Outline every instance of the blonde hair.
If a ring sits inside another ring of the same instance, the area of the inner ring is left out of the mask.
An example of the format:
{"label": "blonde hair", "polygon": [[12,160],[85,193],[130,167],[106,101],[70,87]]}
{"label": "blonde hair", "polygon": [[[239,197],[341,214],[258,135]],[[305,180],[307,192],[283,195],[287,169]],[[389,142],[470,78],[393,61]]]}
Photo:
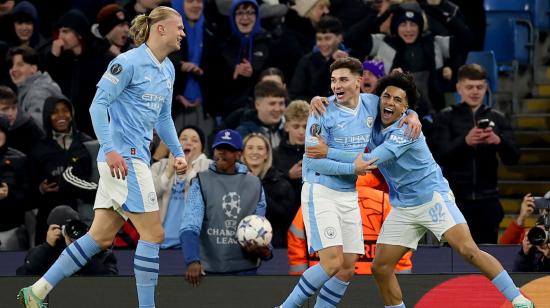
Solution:
{"label": "blonde hair", "polygon": [[172,16],[182,16],[174,9],[169,7],[163,6],[159,6],[151,11],[148,15],[142,14],[135,17],[131,22],[130,35],[133,39],[136,45],[138,46],[142,44],[148,40],[150,32],[151,26],[155,24]]}
{"label": "blonde hair", "polygon": [[[250,133],[244,138],[243,142],[244,148],[242,152],[246,151],[246,148],[247,142],[253,138],[257,138],[261,139],[266,147],[266,153],[267,157],[258,175],[259,179],[263,179],[272,165],[273,157],[272,152],[271,145],[268,139],[263,135],[259,133]],[[246,162],[246,157],[243,152],[242,157],[242,162],[248,166],[249,165],[247,161]]]}
{"label": "blonde hair", "polygon": [[284,114],[285,120],[286,122],[307,120],[307,119],[309,115],[309,105],[306,101],[302,100],[293,100],[285,109]]}

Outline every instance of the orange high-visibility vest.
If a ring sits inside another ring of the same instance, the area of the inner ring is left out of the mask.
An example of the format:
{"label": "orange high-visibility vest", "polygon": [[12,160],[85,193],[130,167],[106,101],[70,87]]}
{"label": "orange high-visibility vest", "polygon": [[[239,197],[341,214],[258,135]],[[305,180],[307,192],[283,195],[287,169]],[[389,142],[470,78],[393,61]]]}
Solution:
{"label": "orange high-visibility vest", "polygon": [[[365,254],[357,260],[355,274],[372,274],[371,267],[375,254],[376,241],[383,222],[389,213],[391,209],[389,202],[389,195],[385,192],[370,187],[387,187],[386,183],[380,175],[372,174],[358,177],[357,184],[358,196],[363,225],[363,232],[365,247]],[[299,275],[309,267],[315,265],[320,261],[317,253],[309,254],[308,249],[302,213],[302,209],[300,207],[288,231],[288,246],[289,274],[294,275]],[[412,251],[409,251],[402,257],[396,265],[396,272],[403,271],[412,270]]]}

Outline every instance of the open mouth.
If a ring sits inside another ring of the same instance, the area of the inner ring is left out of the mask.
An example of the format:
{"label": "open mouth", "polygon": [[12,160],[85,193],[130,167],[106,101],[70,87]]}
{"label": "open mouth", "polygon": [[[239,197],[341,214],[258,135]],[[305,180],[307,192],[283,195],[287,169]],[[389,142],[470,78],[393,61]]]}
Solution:
{"label": "open mouth", "polygon": [[382,118],[386,120],[390,119],[393,115],[394,114],[394,110],[393,109],[389,107],[386,107],[383,109]]}
{"label": "open mouth", "polygon": [[345,92],[343,91],[339,91],[335,92],[336,97],[338,100],[342,100],[344,96]]}

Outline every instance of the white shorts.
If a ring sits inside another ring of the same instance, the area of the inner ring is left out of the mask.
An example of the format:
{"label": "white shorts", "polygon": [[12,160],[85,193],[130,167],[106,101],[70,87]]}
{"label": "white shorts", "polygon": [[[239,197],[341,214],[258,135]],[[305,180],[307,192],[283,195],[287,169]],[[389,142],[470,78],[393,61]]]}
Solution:
{"label": "white shorts", "polygon": [[119,213],[123,218],[128,219],[124,212],[140,213],[158,211],[159,208],[151,171],[148,165],[141,161],[136,159],[127,159],[126,162],[128,166],[128,174],[124,181],[112,176],[109,167],[106,162],[98,162],[98,168],[100,176],[98,188],[94,205],[94,209],[102,208],[109,209],[111,208]]}
{"label": "white shorts", "polygon": [[358,204],[357,192],[344,192],[336,191],[319,184],[304,182],[301,195],[303,216],[308,244],[310,253],[329,247],[336,246],[343,246],[343,253],[349,253],[364,254],[364,247],[361,216]]}
{"label": "white shorts", "polygon": [[452,192],[444,193],[434,192],[433,197],[431,201],[421,205],[412,207],[393,207],[383,224],[377,242],[378,243],[403,246],[416,250],[418,242],[426,232],[426,230],[430,230],[440,241],[445,232],[452,227],[458,224],[462,224],[466,222],[462,214],[456,205]]}

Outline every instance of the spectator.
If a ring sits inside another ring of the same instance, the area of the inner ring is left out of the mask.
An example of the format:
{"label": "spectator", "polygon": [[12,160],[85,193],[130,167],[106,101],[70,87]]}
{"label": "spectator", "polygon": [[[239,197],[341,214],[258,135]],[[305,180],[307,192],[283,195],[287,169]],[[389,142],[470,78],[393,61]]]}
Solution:
{"label": "spectator", "polygon": [[374,93],[378,80],[385,75],[384,68],[384,64],[381,58],[376,58],[371,60],[367,60],[363,62],[363,76],[361,86],[361,91],[364,93]]}
{"label": "spectator", "polygon": [[128,13],[122,8],[116,4],[108,4],[99,11],[96,18],[97,23],[92,26],[91,33],[103,44],[99,44],[103,48],[107,49],[108,56],[106,57],[114,58],[123,52],[127,51],[130,47],[129,31],[130,21]]}
{"label": "spectator", "polygon": [[101,49],[97,41],[91,39],[90,25],[83,13],[76,9],[72,9],[61,17],[55,26],[56,35],[53,41],[41,48],[45,70],[49,73],[53,80],[57,82],[65,96],[74,104],[76,120],[82,132],[90,136],[95,137],[88,109],[95,95],[96,86],[112,57],[104,52],[96,52]]}
{"label": "spectator", "polygon": [[266,217],[270,222],[273,228],[273,234],[272,245],[277,248],[287,248],[287,231],[298,208],[298,203],[294,199],[295,194],[291,185],[285,178],[283,173],[272,166],[272,162],[273,158],[272,149],[268,140],[265,136],[257,133],[253,133],[244,138],[244,149],[242,158],[242,162],[249,167],[252,174],[260,178],[264,190],[267,203]]}
{"label": "spectator", "polygon": [[227,41],[221,44],[221,48],[223,64],[219,72],[222,77],[219,92],[224,93],[219,107],[221,117],[225,118],[233,111],[239,108],[252,105],[252,96],[253,88],[257,82],[259,73],[265,68],[269,66],[271,43],[271,35],[260,27],[259,10],[256,0],[233,0],[230,12],[230,25],[232,30],[232,34]]}
{"label": "spectator", "polygon": [[13,26],[15,35],[13,43],[11,42],[13,46],[28,46],[32,48],[36,48],[42,45],[45,41],[39,31],[38,17],[38,13],[34,5],[27,1],[21,1],[14,7],[13,14]]}
{"label": "spectator", "polygon": [[223,91],[208,91],[207,85],[220,84],[220,77],[219,70],[222,64],[221,56],[218,46],[218,41],[215,36],[216,30],[215,26],[206,19],[203,13],[204,5],[204,0],[173,0],[172,5],[182,16],[185,27],[186,37],[182,42],[180,50],[173,53],[170,57],[176,69],[176,76],[174,88],[174,100],[172,113],[174,117],[175,125],[178,130],[187,125],[194,125],[198,127],[208,136],[212,133],[214,126],[214,116],[220,116],[219,105]]}
{"label": "spectator", "polygon": [[24,226],[24,215],[27,204],[26,194],[28,193],[27,168],[27,160],[26,155],[21,152],[7,146],[8,121],[4,117],[0,117],[0,208],[2,212],[0,216],[0,250],[24,250],[28,248],[29,241]]}
{"label": "spectator", "polygon": [[38,70],[39,58],[35,50],[27,46],[20,46],[9,50],[9,60],[11,63],[10,75],[11,79],[18,89],[18,99],[20,110],[29,114],[39,127],[43,127],[42,119],[43,117],[43,109],[45,98],[52,96],[62,96],[60,87],[55,83],[47,72],[41,72]]}
{"label": "spectator", "polygon": [[313,97],[317,95],[324,96],[330,96],[330,74],[329,69],[334,60],[348,56],[347,50],[343,44],[343,27],[341,22],[336,17],[326,16],[321,18],[315,27],[316,46],[312,51],[301,58],[295,70],[289,90],[292,99],[302,99],[308,101]]}
{"label": "spectator", "polygon": [[52,209],[59,205],[67,205],[77,208],[77,199],[82,198],[90,202],[95,195],[97,184],[89,181],[91,174],[92,158],[83,143],[92,139],[78,130],[74,121],[74,108],[70,101],[63,97],[48,97],[45,102],[43,116],[44,129],[46,136],[35,144],[30,155],[30,163],[33,176],[32,182],[34,195],[40,200],[37,216],[37,223],[35,244],[39,245],[45,240],[48,227],[46,220]]}
{"label": "spectator", "polygon": [[[199,285],[202,272],[217,274],[255,274],[260,264],[260,259],[267,259],[273,256],[269,248],[256,246],[251,243],[244,249],[238,243],[236,237],[237,226],[241,219],[252,214],[264,216],[266,209],[265,197],[260,180],[255,176],[248,174],[248,169],[237,162],[240,158],[243,147],[241,136],[235,130],[222,130],[216,134],[213,145],[214,153],[213,159],[207,171],[199,172],[196,179],[192,180],[188,195],[186,199],[180,234],[180,238],[187,270],[185,276],[187,281],[194,286]],[[224,200],[222,206],[229,207],[229,203],[237,205],[237,211],[232,211],[221,206],[219,200]]]}
{"label": "spectator", "polygon": [[[510,124],[503,114],[483,104],[487,89],[486,72],[484,68],[477,64],[469,64],[461,67],[458,72],[457,90],[461,97],[463,102],[444,109],[439,113],[435,119],[431,141],[434,156],[442,167],[444,173],[456,198],[456,203],[465,217],[471,230],[475,243],[497,243],[499,224],[504,215],[497,188],[497,180],[499,160],[506,165],[512,165],[517,163],[519,159],[519,151],[513,138],[512,129]],[[476,125],[480,120],[484,120],[486,126]]]}
{"label": "spectator", "polygon": [[[516,219],[511,221],[497,243],[502,244],[522,244],[522,243],[529,228],[526,228],[525,224],[525,219],[529,216],[534,212],[534,197],[531,196],[531,193],[529,193],[524,196],[520,207],[520,211]],[[550,198],[550,194],[547,193],[549,199]]]}
{"label": "spectator", "polygon": [[[355,265],[355,274],[372,274],[371,268],[373,260],[375,256],[375,248],[379,233],[383,223],[391,210],[388,193],[373,188],[372,177],[367,176],[358,176],[357,187],[359,203],[359,208],[361,212],[363,228],[363,235],[365,246],[365,254],[359,258]],[[288,258],[290,267],[289,272],[290,275],[301,275],[304,270],[318,263],[319,259],[318,253],[309,254],[306,238],[305,231],[301,207],[292,223],[292,227],[288,230]],[[396,273],[410,273],[412,269],[412,252],[408,251],[396,264],[395,269]],[[383,181],[383,177],[379,178]]]}
{"label": "spectator", "polygon": [[193,126],[185,126],[179,135],[179,140],[182,146],[187,161],[190,167],[183,176],[176,175],[174,168],[174,158],[172,154],[167,158],[162,159],[151,166],[151,170],[155,186],[161,219],[165,233],[164,240],[160,247],[163,249],[180,247],[179,234],[179,228],[181,227],[183,215],[183,207],[185,200],[185,196],[189,190],[191,179],[196,177],[197,173],[208,169],[209,162],[204,152],[205,137],[200,128]]}
{"label": "spectator", "polygon": [[144,14],[148,13],[158,6],[159,6],[160,2],[161,1],[155,0],[131,0],[127,2],[127,3],[124,7],[124,9],[128,12],[129,16],[129,20],[133,20],[136,16],[140,14]]}
{"label": "spectator", "polygon": [[283,113],[285,109],[285,104],[287,96],[287,91],[278,82],[266,80],[257,84],[255,88],[255,110],[246,110],[243,115],[240,121],[240,125],[236,129],[242,136],[246,136],[251,133],[260,133],[266,136],[271,144],[275,147],[279,145],[284,135],[284,122]]}
{"label": "spectator", "polygon": [[[23,265],[16,270],[16,275],[43,275],[68,245],[76,240],[86,233],[88,229],[87,225],[79,220],[79,214],[70,207],[65,205],[60,205],[52,210],[47,219],[48,228],[46,241],[31,249],[27,254]],[[118,275],[117,261],[116,257],[109,248],[93,256],[90,260],[76,275],[96,275],[107,276]]]}
{"label": "spectator", "polygon": [[261,72],[259,76],[259,82],[261,82],[265,80],[270,80],[274,81],[278,83],[284,88],[286,89],[285,77],[282,71],[276,67],[268,67]]}
{"label": "spectator", "polygon": [[514,260],[513,270],[517,272],[550,272],[550,243],[548,240],[548,229],[550,225],[546,224],[549,222],[547,215],[549,215],[547,209],[544,215],[539,217],[534,228],[539,228],[546,232],[546,241],[538,245],[530,240],[527,233],[524,234],[520,250]]}
{"label": "spectator", "polygon": [[9,123],[9,128],[7,134],[7,146],[18,150],[29,156],[32,147],[42,138],[44,134],[41,128],[36,123],[28,113],[19,110],[16,94],[9,88],[5,86],[0,86],[0,114],[6,117]]}
{"label": "spectator", "polygon": [[[386,74],[393,69],[398,68],[412,73],[423,97],[418,108],[420,118],[436,110],[440,110],[444,101],[439,84],[447,82],[452,78],[453,69],[457,68],[464,62],[466,54],[469,50],[471,32],[461,18],[456,18],[456,10],[448,11],[449,7],[444,4],[447,0],[443,0],[442,4],[435,6],[430,5],[432,16],[442,21],[450,30],[453,36],[449,37],[435,36],[423,31],[424,21],[422,10],[417,3],[406,3],[389,9],[376,18],[366,18],[351,28],[346,34],[344,39],[355,55],[362,59],[367,55],[378,56],[383,59]],[[393,16],[390,25],[391,35],[378,34],[381,25],[389,16]]]}
{"label": "spectator", "polygon": [[294,194],[294,203],[295,207],[290,215],[294,215],[301,199],[302,179],[302,160],[304,152],[305,132],[307,121],[309,114],[309,104],[304,101],[292,101],[284,111],[285,122],[284,127],[286,132],[285,137],[281,142],[277,148],[274,148],[273,155],[273,166],[282,172],[287,180],[292,186]]}
{"label": "spectator", "polygon": [[330,0],[296,0],[295,3],[287,13],[285,17],[285,23],[290,34],[295,36],[300,45],[301,53],[304,54],[310,52],[315,45],[315,36],[316,32],[315,28],[321,17],[330,14]]}

